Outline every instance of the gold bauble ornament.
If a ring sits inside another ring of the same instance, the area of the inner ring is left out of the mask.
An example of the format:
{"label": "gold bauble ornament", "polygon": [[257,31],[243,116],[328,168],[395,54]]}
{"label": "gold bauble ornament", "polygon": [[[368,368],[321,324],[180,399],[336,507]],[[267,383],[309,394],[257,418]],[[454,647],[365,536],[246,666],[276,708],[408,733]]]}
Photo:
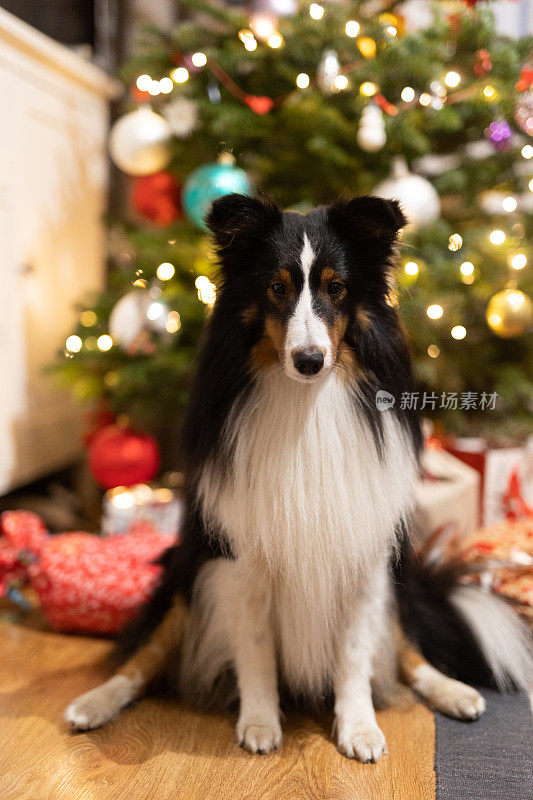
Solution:
{"label": "gold bauble ornament", "polygon": [[533,304],[529,296],[517,289],[508,288],[497,293],[490,299],[486,312],[486,321],[493,332],[503,338],[512,338],[517,337],[526,332],[533,322]]}

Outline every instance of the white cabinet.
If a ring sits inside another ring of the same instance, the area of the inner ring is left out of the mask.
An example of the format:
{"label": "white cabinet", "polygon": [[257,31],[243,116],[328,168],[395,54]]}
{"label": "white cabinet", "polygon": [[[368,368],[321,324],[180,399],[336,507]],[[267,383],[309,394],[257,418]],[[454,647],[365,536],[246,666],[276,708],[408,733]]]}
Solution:
{"label": "white cabinet", "polygon": [[71,402],[67,392],[58,391],[42,369],[53,360],[74,323],[73,303],[102,285],[104,274],[102,215],[105,209],[107,171],[106,140],[109,99],[117,87],[103,72],[0,9],[0,493],[74,461],[80,451],[80,410]]}

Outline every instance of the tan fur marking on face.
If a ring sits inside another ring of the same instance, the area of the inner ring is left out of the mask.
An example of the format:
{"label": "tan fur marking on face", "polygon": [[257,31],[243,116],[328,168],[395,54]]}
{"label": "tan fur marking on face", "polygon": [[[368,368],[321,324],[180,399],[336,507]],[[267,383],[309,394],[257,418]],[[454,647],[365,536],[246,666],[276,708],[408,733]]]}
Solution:
{"label": "tan fur marking on face", "polygon": [[256,304],[252,304],[242,312],[241,318],[243,322],[247,326],[251,324],[257,319],[258,309]]}
{"label": "tan fur marking on face", "polygon": [[[271,300],[272,300],[277,304],[285,302],[293,294],[294,290],[291,274],[287,269],[282,268],[271,278],[271,284],[268,289],[268,294]],[[283,296],[277,296],[271,288],[274,283],[282,283],[286,288],[286,294]]]}
{"label": "tan fur marking on face", "polygon": [[371,326],[373,321],[371,312],[367,309],[363,307],[358,307],[356,310],[356,318],[360,328],[364,331],[368,330]]}
{"label": "tan fur marking on face", "polygon": [[285,333],[281,324],[277,319],[267,316],[265,319],[265,329],[262,337],[252,349],[251,356],[251,361],[252,369],[256,371],[264,370],[274,365],[279,359],[279,355],[282,351],[284,344],[284,337]]}
{"label": "tan fur marking on face", "polygon": [[340,344],[337,353],[336,365],[338,366],[341,376],[345,376],[348,380],[353,380],[357,371],[359,366],[358,361],[353,351],[347,343],[343,341]]}
{"label": "tan fur marking on face", "polygon": [[339,304],[345,297],[347,293],[346,287],[336,295],[330,296],[327,288],[332,281],[338,282],[344,285],[343,277],[334,269],[330,267],[325,267],[321,273],[319,292],[329,297],[335,305]]}

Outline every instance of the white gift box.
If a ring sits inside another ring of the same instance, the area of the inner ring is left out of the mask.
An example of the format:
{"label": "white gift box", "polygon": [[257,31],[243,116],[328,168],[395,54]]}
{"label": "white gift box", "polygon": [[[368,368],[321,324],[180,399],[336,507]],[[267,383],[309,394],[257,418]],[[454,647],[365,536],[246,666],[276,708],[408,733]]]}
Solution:
{"label": "white gift box", "polygon": [[441,448],[425,448],[422,457],[422,463],[426,476],[418,482],[416,489],[415,533],[417,542],[421,542],[438,529],[444,526],[450,526],[459,536],[464,536],[478,529],[480,497],[480,476],[477,471]]}

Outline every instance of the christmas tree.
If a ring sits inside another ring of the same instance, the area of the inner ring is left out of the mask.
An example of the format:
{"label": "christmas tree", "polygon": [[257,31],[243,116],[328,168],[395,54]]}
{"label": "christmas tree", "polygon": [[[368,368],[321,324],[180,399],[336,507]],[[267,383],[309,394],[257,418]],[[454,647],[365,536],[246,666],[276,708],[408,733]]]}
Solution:
{"label": "christmas tree", "polygon": [[[202,323],[214,299],[216,266],[202,219],[212,198],[228,191],[267,191],[286,207],[302,211],[345,194],[375,193],[399,198],[412,224],[403,235],[398,287],[390,302],[398,302],[409,337],[421,390],[418,406],[453,432],[522,436],[532,427],[529,403],[533,392],[531,325],[533,200],[533,65],[528,64],[532,40],[512,41],[496,34],[491,10],[471,2],[436,5],[422,27],[403,17],[401,5],[358,2],[295,3],[291,0],[264,0],[247,11],[216,3],[187,0],[179,4],[182,20],[173,31],[148,30],[134,58],[122,71],[130,98],[110,137],[112,158],[132,177],[131,212],[126,220],[112,222],[110,236],[111,269],[106,292],[81,308],[78,327],[68,339],[57,372],[79,398],[103,397],[115,412],[128,414],[133,423],[164,437],[179,424]],[[487,397],[498,393],[495,409],[486,414]]]}

